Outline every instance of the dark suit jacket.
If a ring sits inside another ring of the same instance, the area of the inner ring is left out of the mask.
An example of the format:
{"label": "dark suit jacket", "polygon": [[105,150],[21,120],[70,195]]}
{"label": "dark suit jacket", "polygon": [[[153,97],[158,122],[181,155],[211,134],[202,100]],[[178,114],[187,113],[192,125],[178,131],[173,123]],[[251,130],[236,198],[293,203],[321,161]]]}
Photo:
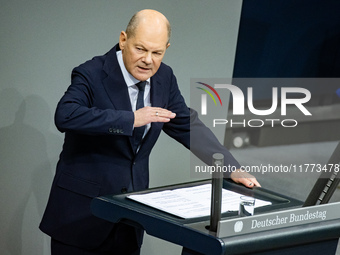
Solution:
{"label": "dark suit jacket", "polygon": [[[62,152],[60,156],[47,207],[40,226],[41,230],[53,238],[66,243],[82,247],[93,248],[101,244],[111,230],[114,225],[91,215],[90,204],[92,198],[101,195],[125,193],[131,183],[135,191],[148,188],[149,178],[149,155],[159,135],[162,130],[188,148],[190,148],[190,116],[195,132],[191,134],[200,138],[195,140],[193,152],[206,162],[211,164],[211,155],[216,152],[224,152],[227,163],[239,167],[238,163],[203,124],[198,120],[196,112],[191,110],[187,107],[181,94],[171,68],[162,63],[158,71],[151,79],[151,106],[166,108],[177,114],[176,118],[165,124],[161,123],[152,123],[151,128],[144,139],[137,154],[133,153],[132,142],[134,115],[131,109],[131,105],[126,84],[119,66],[116,55],[117,45],[103,56],[96,57],[75,68],[72,73],[72,83],[58,104],[55,116],[56,126],[61,132],[65,132],[65,140]],[[208,146],[203,140],[211,141]]]}

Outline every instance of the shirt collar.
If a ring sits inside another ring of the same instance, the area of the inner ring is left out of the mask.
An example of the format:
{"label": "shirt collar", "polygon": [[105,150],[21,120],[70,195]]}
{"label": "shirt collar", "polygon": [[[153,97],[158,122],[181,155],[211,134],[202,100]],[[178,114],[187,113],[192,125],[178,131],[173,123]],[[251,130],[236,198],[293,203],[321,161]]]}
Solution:
{"label": "shirt collar", "polygon": [[[116,52],[118,62],[120,67],[123,74],[124,79],[128,87],[136,84],[140,81],[133,77],[127,70],[124,64],[122,55],[122,51],[121,50]],[[149,78],[146,80],[148,85],[149,83],[150,85],[150,78]]]}

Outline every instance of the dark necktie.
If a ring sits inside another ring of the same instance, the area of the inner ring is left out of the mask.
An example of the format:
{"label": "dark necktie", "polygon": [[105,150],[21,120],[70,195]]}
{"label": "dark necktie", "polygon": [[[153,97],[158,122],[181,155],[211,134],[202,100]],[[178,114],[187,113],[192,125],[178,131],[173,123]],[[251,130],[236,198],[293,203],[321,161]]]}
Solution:
{"label": "dark necktie", "polygon": [[[137,110],[144,107],[144,93],[146,82],[147,81],[143,81],[136,84],[139,90],[136,105],[136,110]],[[142,140],[145,129],[145,126],[140,126],[142,127],[138,127],[134,128],[134,151],[136,152]]]}

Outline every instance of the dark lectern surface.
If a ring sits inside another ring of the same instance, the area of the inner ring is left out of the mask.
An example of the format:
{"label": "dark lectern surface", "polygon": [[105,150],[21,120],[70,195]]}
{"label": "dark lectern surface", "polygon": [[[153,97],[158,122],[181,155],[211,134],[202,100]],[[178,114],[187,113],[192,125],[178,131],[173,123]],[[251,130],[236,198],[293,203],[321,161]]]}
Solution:
{"label": "dark lectern surface", "polygon": [[[142,194],[156,191],[169,190],[209,183],[212,181],[210,180],[199,181],[150,189],[144,191],[112,196],[111,195],[95,198],[92,203],[92,208],[93,214],[108,221],[113,222],[121,221],[130,224],[142,227],[148,234],[185,247],[193,251],[198,251],[203,254],[238,254],[234,252],[243,246],[243,236],[237,236],[229,238],[223,238],[217,237],[206,229],[200,230],[197,229],[197,224],[207,226],[209,223],[210,216],[190,219],[183,219],[128,199],[127,196],[131,194]],[[224,180],[223,188],[234,191],[244,195],[252,196],[256,198],[271,201],[272,205],[262,207],[255,209],[255,215],[269,212],[301,207],[304,202],[261,188],[249,189],[237,184]],[[250,247],[248,252],[252,251],[256,248],[262,249],[255,243],[260,243],[258,237],[267,235],[269,240],[283,232],[281,231],[275,231],[268,235],[268,231],[264,231],[262,235],[243,235],[256,246]],[[228,212],[221,215],[223,219],[230,219],[238,217],[236,212]],[[241,250],[246,253],[246,249],[244,246]],[[233,251],[233,253],[228,252]]]}

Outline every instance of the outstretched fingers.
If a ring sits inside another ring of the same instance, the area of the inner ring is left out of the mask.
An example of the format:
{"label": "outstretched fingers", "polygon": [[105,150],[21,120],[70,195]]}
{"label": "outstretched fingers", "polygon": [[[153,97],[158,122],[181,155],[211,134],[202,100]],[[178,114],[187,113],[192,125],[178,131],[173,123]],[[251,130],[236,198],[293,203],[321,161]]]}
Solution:
{"label": "outstretched fingers", "polygon": [[176,114],[166,109],[158,107],[152,107],[146,106],[148,107],[141,108],[134,112],[135,119],[134,123],[134,127],[138,127],[143,126],[152,122],[168,122],[172,119],[175,118]]}

